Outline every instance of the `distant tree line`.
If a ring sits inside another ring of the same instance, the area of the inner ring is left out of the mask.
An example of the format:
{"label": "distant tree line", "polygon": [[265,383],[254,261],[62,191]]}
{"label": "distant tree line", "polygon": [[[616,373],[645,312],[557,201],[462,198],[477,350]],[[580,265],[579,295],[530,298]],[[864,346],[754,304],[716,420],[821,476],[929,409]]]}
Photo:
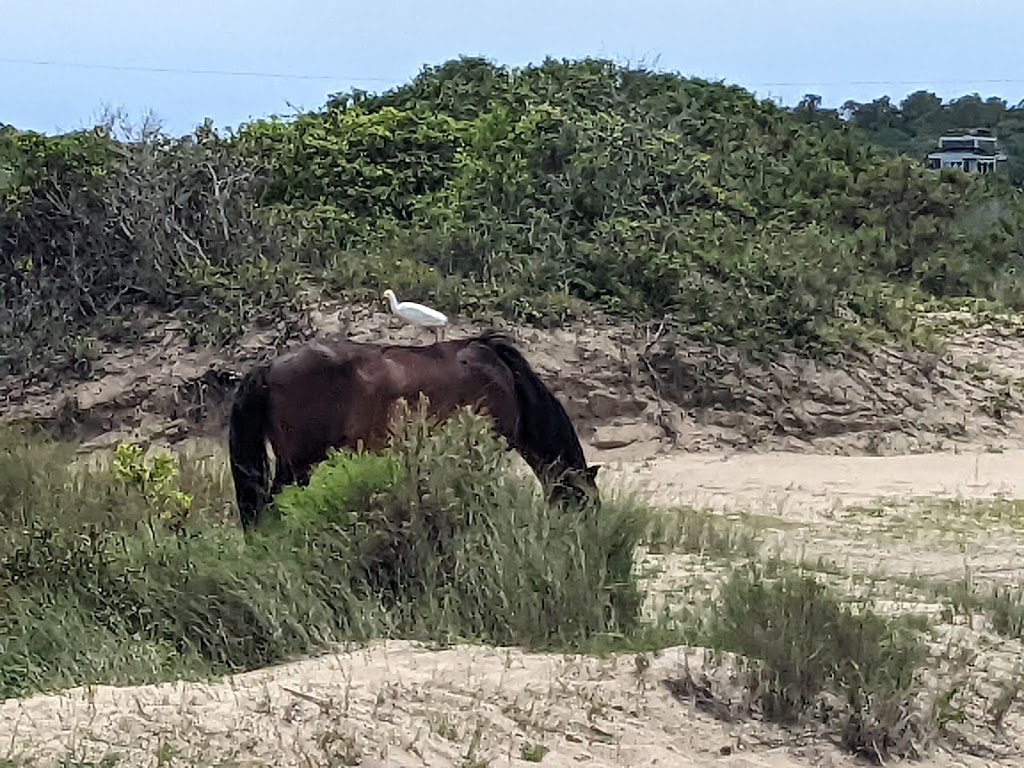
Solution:
{"label": "distant tree line", "polygon": [[1011,107],[1006,100],[995,97],[983,98],[976,93],[945,102],[933,92],[922,90],[911,94],[896,104],[887,95],[866,103],[849,100],[837,109],[823,108],[820,95],[808,94],[790,111],[798,118],[806,122],[836,122],[844,120],[864,131],[872,142],[883,149],[922,158],[936,147],[940,135],[970,131],[974,129],[987,129],[997,137],[1001,150],[1009,156],[1008,170],[1015,183],[1024,185],[1024,101]]}

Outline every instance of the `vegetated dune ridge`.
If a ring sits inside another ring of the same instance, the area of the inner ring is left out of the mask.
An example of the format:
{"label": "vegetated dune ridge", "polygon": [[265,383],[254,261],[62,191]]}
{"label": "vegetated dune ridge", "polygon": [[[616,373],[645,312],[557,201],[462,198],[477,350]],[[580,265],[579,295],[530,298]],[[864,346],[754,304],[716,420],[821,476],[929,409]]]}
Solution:
{"label": "vegetated dune ridge", "polygon": [[[606,464],[605,486],[636,491],[658,505],[688,504],[721,515],[785,556],[824,557],[841,567],[834,580],[870,585],[882,605],[942,615],[941,600],[906,586],[911,575],[954,578],[968,566],[979,580],[1018,581],[1022,574],[1019,520],[992,507],[982,519],[966,502],[941,509],[930,498],[991,500],[1024,498],[1024,452],[1019,447],[1019,378],[1024,362],[1021,338],[994,328],[962,328],[928,375],[893,352],[839,373],[785,358],[769,368],[735,365],[726,352],[691,349],[657,353],[640,331],[608,325],[582,330],[516,332],[529,357],[556,387],[580,424],[591,455]],[[627,653],[602,659],[473,647],[432,650],[404,642],[382,642],[214,682],[83,689],[0,704],[0,755],[38,765],[104,759],[118,765],[420,765],[439,766],[540,764],[789,766],[858,764],[854,759],[811,731],[794,732],[738,715],[731,723],[711,716],[700,703],[740,700],[725,665],[697,649],[676,648],[643,657]],[[130,435],[172,441],[222,434],[225,395],[244,364],[206,351],[177,350],[170,330],[163,341],[134,352],[112,352],[101,375],[65,394],[63,410],[47,410],[47,397],[37,393],[17,394],[12,412],[56,423],[99,446]],[[928,757],[927,765],[1011,765],[1021,758],[1022,720],[1012,706],[993,735],[991,713],[1022,649],[977,618],[940,620],[945,643],[971,654],[970,706],[953,736]],[[730,564],[666,552],[641,558],[649,590],[648,609],[708,589]],[[351,324],[353,338],[408,339],[409,330],[386,330],[377,316]],[[699,405],[666,382],[674,372],[705,393]],[[712,677],[700,697],[677,681],[699,679],[704,670]],[[325,334],[341,328],[336,314],[317,319]],[[952,447],[916,455],[870,455]],[[211,397],[186,399],[207,383]],[[985,402],[1000,395],[1000,409]]]}

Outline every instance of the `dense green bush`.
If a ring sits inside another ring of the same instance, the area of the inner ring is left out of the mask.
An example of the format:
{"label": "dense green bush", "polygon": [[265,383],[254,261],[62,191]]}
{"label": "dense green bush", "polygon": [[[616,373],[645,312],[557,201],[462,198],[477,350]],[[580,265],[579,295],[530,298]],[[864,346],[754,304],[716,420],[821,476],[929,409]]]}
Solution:
{"label": "dense green bush", "polygon": [[379,97],[336,96],[323,119],[341,110],[368,120],[384,109],[448,116],[470,127],[459,172],[439,195],[427,196],[418,230],[438,232],[434,247],[421,249],[422,256],[445,274],[459,274],[471,284],[521,285],[525,276],[534,292],[559,292],[637,317],[668,315],[690,331],[712,339],[763,346],[783,342],[806,348],[835,345],[851,314],[883,329],[898,330],[907,323],[902,308],[920,296],[983,295],[1021,303],[1021,196],[995,180],[926,171],[918,162],[873,150],[858,132],[837,124],[809,124],[737,88],[622,68],[602,61],[554,62],[512,73],[471,58],[426,71],[411,84]]}
{"label": "dense green bush", "polygon": [[287,486],[275,499],[276,510],[285,527],[294,531],[328,523],[348,525],[353,524],[352,511],[366,508],[374,494],[391,489],[401,477],[402,465],[392,456],[362,452],[336,451],[316,467],[306,486]]}

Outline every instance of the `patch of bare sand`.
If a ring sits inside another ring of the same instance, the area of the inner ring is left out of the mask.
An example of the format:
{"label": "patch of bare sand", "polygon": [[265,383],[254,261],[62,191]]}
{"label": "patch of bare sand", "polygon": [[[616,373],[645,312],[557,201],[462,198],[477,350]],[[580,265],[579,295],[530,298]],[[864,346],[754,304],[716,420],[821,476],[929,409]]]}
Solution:
{"label": "patch of bare sand", "polygon": [[[945,355],[883,347],[871,353],[853,351],[833,367],[789,353],[759,364],[738,350],[695,342],[652,327],[595,318],[560,329],[505,328],[565,406],[583,440],[596,448],[626,447],[659,438],[665,447],[710,450],[755,448],[830,454],[897,454],[935,451],[983,441],[993,448],[1024,448],[1024,343],[1019,333],[990,326],[950,329],[950,348]],[[154,316],[138,344],[109,346],[97,357],[89,381],[65,382],[55,388],[8,377],[0,380],[0,419],[44,424],[91,450],[111,447],[122,439],[175,442],[202,435],[225,441],[227,412],[238,378],[257,361],[313,335],[323,338],[339,335],[360,342],[419,344],[426,340],[413,327],[401,327],[377,305],[354,307],[323,304],[298,325],[306,329],[277,348],[279,330],[253,329],[228,350],[192,346],[176,320]],[[480,324],[456,322],[448,338],[466,337],[483,329]]]}
{"label": "patch of bare sand", "polygon": [[[1024,577],[1024,450],[995,453],[980,450],[898,456],[827,456],[798,453],[667,455],[609,466],[605,480],[609,488],[629,490],[658,506],[685,506],[727,517],[765,549],[809,565],[816,575],[849,595],[870,599],[880,612],[929,614],[937,624],[932,651],[938,656],[960,659],[968,676],[961,701],[967,730],[982,741],[992,737],[991,718],[1007,688],[1020,678],[1021,642],[992,632],[992,619],[983,609],[953,615],[940,590],[970,581],[976,585],[999,583],[1018,587]],[[675,552],[642,554],[639,565],[647,577],[649,611],[708,598],[742,555],[718,552],[709,557]],[[998,740],[1003,744],[1024,744],[1020,707],[1015,708]],[[943,764],[936,758],[923,764]],[[992,757],[984,764],[999,765]]]}
{"label": "patch of bare sand", "polygon": [[[846,570],[873,575],[962,579],[967,569],[976,576],[1016,584],[1024,577],[1024,519],[987,517],[975,518],[972,503],[1024,498],[1024,449],[996,453],[980,450],[894,456],[830,456],[801,453],[683,454],[655,456],[642,461],[613,463],[604,470],[607,487],[629,491],[657,506],[685,506],[731,516],[743,514],[758,516],[758,538],[786,557],[813,560],[820,557]],[[946,504],[950,509],[936,513],[936,504]]]}
{"label": "patch of bare sand", "polygon": [[[31,755],[35,765],[53,765],[72,754],[78,761],[108,759],[125,766],[194,765],[527,766],[537,761],[550,766],[725,766],[735,768],[857,765],[856,761],[826,743],[813,744],[759,723],[724,724],[675,698],[663,681],[676,678],[687,664],[700,668],[702,653],[684,648],[666,649],[641,670],[631,654],[604,659],[523,653],[516,650],[461,647],[435,652],[408,642],[394,641],[236,676],[213,684],[183,684],[118,688],[105,686],[0,703],[0,741],[13,757]],[[938,766],[981,766],[991,762],[939,752],[926,764]]]}
{"label": "patch of bare sand", "polygon": [[1024,499],[1024,449],[995,452],[981,450],[888,456],[840,456],[790,452],[669,454],[650,457],[638,462],[612,462],[602,471],[612,486],[635,491],[657,506],[682,505],[725,512],[745,511],[799,521],[817,521],[849,506],[863,506],[889,499],[909,499],[929,497],[976,499],[995,498],[1001,495]]}

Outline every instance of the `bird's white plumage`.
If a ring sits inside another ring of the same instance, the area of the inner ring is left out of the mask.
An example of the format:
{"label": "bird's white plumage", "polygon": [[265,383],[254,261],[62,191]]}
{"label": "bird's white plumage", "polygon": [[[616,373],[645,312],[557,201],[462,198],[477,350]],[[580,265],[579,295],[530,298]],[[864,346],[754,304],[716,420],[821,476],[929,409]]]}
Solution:
{"label": "bird's white plumage", "polygon": [[[392,313],[406,322],[419,327],[425,327],[433,329],[442,328],[448,324],[448,318],[444,313],[418,303],[405,301],[400,303],[391,289],[386,289],[382,296],[388,300]],[[435,329],[435,338],[437,333]]]}

